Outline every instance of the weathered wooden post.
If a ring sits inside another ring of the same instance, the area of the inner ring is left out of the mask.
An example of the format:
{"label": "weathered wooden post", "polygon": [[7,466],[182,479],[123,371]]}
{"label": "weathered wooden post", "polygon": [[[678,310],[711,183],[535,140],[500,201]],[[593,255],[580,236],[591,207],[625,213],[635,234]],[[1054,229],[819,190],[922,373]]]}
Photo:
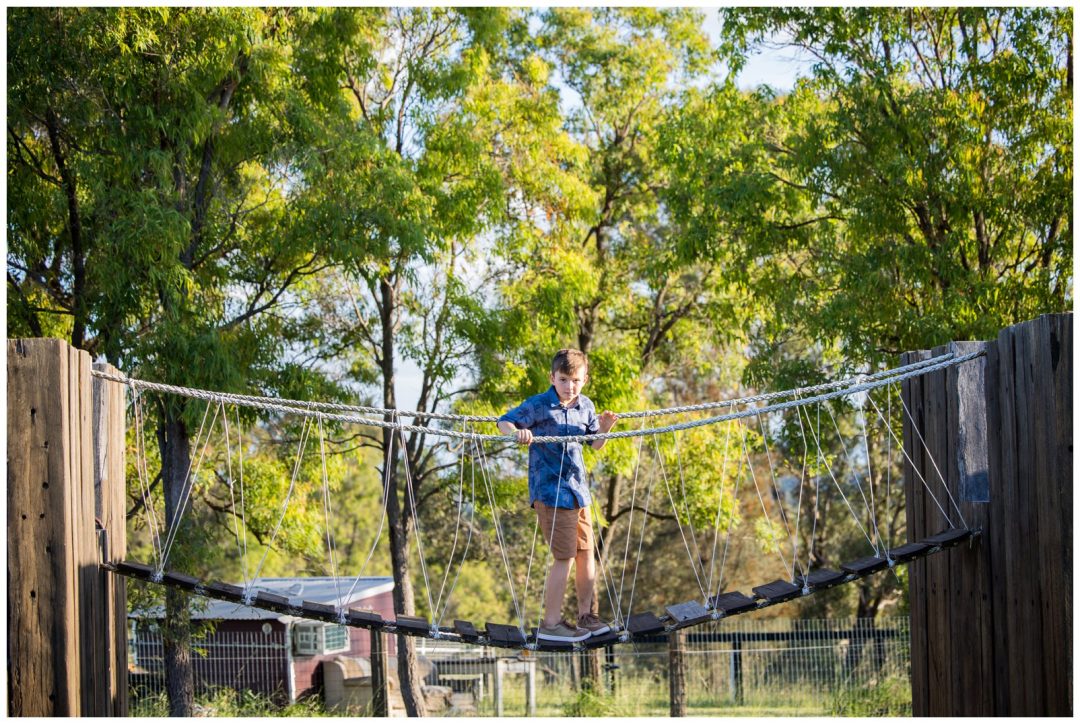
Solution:
{"label": "weathered wooden post", "polygon": [[903,356],[902,364],[948,352],[986,351],[985,357],[903,382],[903,398],[911,415],[904,420],[905,477],[909,540],[915,541],[961,523],[953,505],[956,501],[967,527],[982,529],[981,537],[946,554],[913,562],[910,567],[913,714],[941,716],[1069,716],[1072,712],[1072,323],[1072,314],[1048,315],[1002,330],[996,340],[983,343],[959,343]]}
{"label": "weathered wooden post", "polygon": [[685,683],[686,677],[684,651],[685,645],[685,630],[672,631],[668,636],[669,658],[669,683],[670,717],[682,717],[686,716],[687,701]]}
{"label": "weathered wooden post", "polygon": [[730,663],[730,687],[732,694],[732,700],[737,705],[743,704],[742,642],[741,638],[737,633],[732,642],[732,647]]}
{"label": "weathered wooden post", "polygon": [[[125,543],[123,390],[99,388],[96,406],[89,354],[52,338],[8,341],[8,438],[7,443],[9,716],[124,716],[127,712],[125,612],[124,586],[118,578],[101,572],[102,555],[123,557]],[[107,544],[98,529],[109,531]]]}
{"label": "weathered wooden post", "polygon": [[389,687],[389,673],[385,634],[381,631],[370,630],[371,644],[370,648],[372,684],[372,716],[388,717],[390,704]]}

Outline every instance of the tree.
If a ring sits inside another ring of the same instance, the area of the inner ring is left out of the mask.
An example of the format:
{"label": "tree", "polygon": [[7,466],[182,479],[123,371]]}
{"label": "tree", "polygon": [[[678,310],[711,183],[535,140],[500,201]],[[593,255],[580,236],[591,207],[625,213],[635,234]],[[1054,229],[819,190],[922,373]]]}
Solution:
{"label": "tree", "polygon": [[[241,10],[39,9],[23,9],[11,15],[8,117],[11,204],[8,291],[18,303],[9,308],[9,327],[16,333],[54,333],[134,374],[203,388],[290,390],[290,364],[278,356],[295,324],[275,313],[294,286],[319,269],[319,251],[290,232],[286,184],[280,173],[290,153],[288,112],[301,117],[287,83],[285,41],[290,15],[285,11]],[[178,521],[191,454],[191,431],[202,408],[172,399],[159,403],[156,430],[167,521]],[[192,692],[187,596],[171,590],[167,593],[167,686],[173,715],[191,714]]]}
{"label": "tree", "polygon": [[[809,384],[862,367],[877,368],[904,350],[925,348],[955,339],[989,337],[1003,326],[1067,306],[1071,299],[1071,12],[1046,9],[777,9],[723,10],[722,55],[737,70],[749,52],[772,36],[814,58],[813,70],[789,95],[778,97],[768,88],[741,94],[730,80],[686,95],[685,110],[669,125],[665,154],[672,173],[664,199],[678,223],[681,254],[688,259],[708,259],[723,263],[758,315],[746,380],[782,388]],[[879,600],[864,589],[860,609],[873,612]]]}
{"label": "tree", "polygon": [[[505,219],[507,178],[523,175],[536,141],[535,125],[558,108],[537,89],[531,70],[514,57],[508,41],[526,31],[526,14],[510,10],[413,9],[370,11],[336,10],[311,14],[304,28],[308,36],[299,66],[306,77],[323,73],[334,81],[307,86],[313,104],[327,109],[321,128],[326,150],[306,158],[302,171],[310,195],[305,213],[309,233],[334,240],[334,261],[358,293],[334,314],[339,320],[356,313],[349,335],[358,341],[351,353],[359,384],[375,384],[381,407],[397,408],[395,377],[404,359],[415,363],[422,376],[416,409],[430,413],[460,393],[452,388],[460,365],[472,351],[472,340],[464,334],[484,280],[470,277],[463,268],[482,258],[484,239]],[[410,551],[424,503],[444,489],[444,442],[432,443],[424,432],[399,433],[387,428],[369,440],[382,454],[396,611],[410,616],[417,611]],[[413,639],[403,635],[398,640],[400,678],[406,710],[413,716],[424,713]]]}

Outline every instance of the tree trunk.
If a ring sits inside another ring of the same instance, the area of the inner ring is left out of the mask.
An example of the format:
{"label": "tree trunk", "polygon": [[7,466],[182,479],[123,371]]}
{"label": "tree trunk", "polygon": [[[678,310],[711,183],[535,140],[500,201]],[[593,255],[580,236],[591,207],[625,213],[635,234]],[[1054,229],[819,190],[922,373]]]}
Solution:
{"label": "tree trunk", "polygon": [[[170,716],[191,717],[194,710],[194,685],[191,655],[189,597],[185,592],[166,588],[165,617],[162,628],[164,649],[166,684]],[[178,409],[166,405],[158,429],[159,448],[161,455],[166,524],[179,519],[181,500],[190,461],[190,442],[188,432]]]}
{"label": "tree trunk", "polygon": [[[395,585],[393,594],[395,610],[402,615],[413,615],[415,611],[414,594],[410,576],[408,553],[409,539],[408,531],[410,514],[416,514],[407,507],[403,510],[398,495],[398,477],[394,457],[395,440],[400,441],[400,436],[395,430],[384,428],[382,437],[383,443],[385,472],[387,483],[385,492],[393,574]],[[383,407],[391,409],[396,408],[395,375],[394,317],[397,304],[397,289],[383,277],[379,282],[380,294],[379,307],[382,336],[381,343],[381,361],[383,384]],[[414,637],[397,635],[398,675],[403,702],[409,717],[422,717],[426,715],[419,677]],[[392,419],[388,413],[386,419]]]}

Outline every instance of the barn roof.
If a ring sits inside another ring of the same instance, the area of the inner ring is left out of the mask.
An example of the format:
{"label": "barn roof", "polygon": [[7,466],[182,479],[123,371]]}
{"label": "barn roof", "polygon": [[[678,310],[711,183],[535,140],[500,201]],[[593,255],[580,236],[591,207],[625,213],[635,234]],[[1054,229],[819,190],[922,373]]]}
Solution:
{"label": "barn roof", "polygon": [[[253,581],[253,589],[285,596],[298,605],[303,601],[346,607],[350,606],[363,608],[365,599],[393,590],[394,585],[392,577],[367,577],[359,579],[354,589],[353,584],[357,579],[350,577],[295,577],[291,578],[258,578]],[[296,617],[225,601],[196,599],[191,612],[192,619],[255,620],[278,620],[285,621],[300,620]],[[164,617],[164,606],[153,606],[129,613],[129,618],[142,619],[159,619]],[[350,587],[354,590],[349,596]]]}

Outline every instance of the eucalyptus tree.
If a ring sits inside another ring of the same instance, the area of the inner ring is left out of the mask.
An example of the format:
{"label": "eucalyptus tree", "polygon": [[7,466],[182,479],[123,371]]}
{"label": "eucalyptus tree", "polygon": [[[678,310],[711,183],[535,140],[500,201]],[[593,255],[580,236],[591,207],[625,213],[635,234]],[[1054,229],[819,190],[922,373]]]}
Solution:
{"label": "eucalyptus tree", "polygon": [[[509,271],[500,298],[505,310],[504,347],[481,365],[491,389],[503,394],[513,388],[515,396],[542,390],[552,349],[572,345],[590,354],[591,396],[600,406],[626,410],[650,401],[679,399],[694,394],[685,383],[689,372],[717,380],[716,355],[700,353],[724,345],[728,301],[717,265],[684,261],[673,252],[671,220],[660,198],[668,176],[660,157],[660,128],[669,113],[678,113],[679,88],[704,82],[711,71],[711,54],[698,11],[668,9],[556,8],[542,12],[534,43],[536,57],[549,68],[550,83],[561,92],[564,114],[563,130],[575,146],[550,149],[564,158],[561,165],[577,179],[577,188],[563,185],[570,193],[550,199],[540,220],[530,220],[534,230],[505,256]],[[610,445],[599,474],[604,483],[602,515],[610,523],[631,512],[623,487],[634,457],[631,443]]]}
{"label": "eucalyptus tree", "polygon": [[[512,179],[527,179],[547,119],[559,111],[536,74],[536,68],[516,53],[514,41],[528,33],[528,12],[496,9],[411,8],[313,11],[305,15],[296,67],[303,78],[324,78],[305,87],[313,105],[324,110],[317,132],[321,137],[298,168],[305,191],[304,225],[310,235],[332,240],[332,256],[342,277],[333,277],[347,293],[336,303],[335,320],[353,319],[340,327],[355,343],[347,356],[357,382],[388,410],[400,406],[395,383],[403,363],[410,362],[420,371],[415,408],[427,412],[448,406],[459,391],[453,388],[461,366],[471,355],[476,338],[465,333],[474,324],[485,273],[479,270],[498,229],[507,228]],[[425,570],[411,559],[423,506],[442,489],[445,446],[421,430],[402,435],[386,428],[368,441],[381,451],[396,611],[408,615],[416,612],[417,580]],[[398,671],[406,708],[411,716],[424,713],[413,638],[398,636]]]}
{"label": "eucalyptus tree", "polygon": [[[681,256],[724,262],[755,315],[747,379],[787,387],[816,382],[823,376],[883,365],[898,353],[960,339],[991,337],[1001,327],[1041,313],[1065,309],[1072,300],[1072,104],[1071,10],[1059,9],[968,8],[894,9],[775,8],[721,10],[723,54],[736,71],[755,48],[785,46],[813,59],[812,71],[783,97],[766,87],[743,94],[730,81],[687,94],[683,114],[665,128],[665,154],[672,176],[664,198],[678,224]],[[868,580],[860,593],[859,614],[872,614],[890,592]]]}
{"label": "eucalyptus tree", "polygon": [[[8,118],[8,320],[11,333],[60,335],[131,374],[202,388],[297,392],[289,380],[303,379],[281,355],[285,340],[297,329],[289,314],[277,313],[292,289],[320,269],[320,250],[291,232],[287,177],[292,129],[303,117],[288,69],[288,10],[23,8],[9,13]],[[156,425],[167,521],[177,521],[183,512],[184,487],[191,461],[191,432],[198,423],[197,406],[178,400],[161,400]],[[168,690],[171,714],[190,715],[193,697],[187,597],[171,589],[166,596]],[[185,557],[182,535],[175,556]]]}

